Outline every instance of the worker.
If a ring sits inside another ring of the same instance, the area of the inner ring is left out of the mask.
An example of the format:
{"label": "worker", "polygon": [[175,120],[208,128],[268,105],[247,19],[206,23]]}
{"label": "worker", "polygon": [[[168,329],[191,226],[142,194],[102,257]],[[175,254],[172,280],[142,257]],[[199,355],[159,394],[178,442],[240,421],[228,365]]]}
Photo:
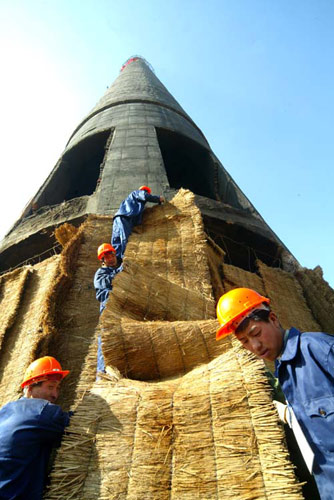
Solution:
{"label": "worker", "polygon": [[140,188],[131,192],[122,202],[117,212],[114,217],[113,224],[111,243],[116,250],[116,254],[119,259],[123,259],[127,242],[134,226],[141,224],[142,220],[142,215],[146,202],[156,203],[160,204],[164,203],[165,199],[163,196],[156,196],[151,194],[151,189],[147,186],[141,186]]}
{"label": "worker", "polygon": [[332,500],[334,488],[334,335],[318,332],[301,332],[294,328],[284,331],[276,315],[269,307],[270,300],[253,290],[245,288],[238,288],[229,291],[221,297],[217,305],[217,315],[220,325],[216,335],[217,340],[233,333],[246,349],[263,359],[275,362],[276,374],[286,399],[287,406],[278,406],[282,419],[289,422],[296,420],[296,424],[301,430],[308,449],[308,461],[312,457],[311,468],[322,500]]}
{"label": "worker", "polygon": [[100,261],[102,261],[102,265],[96,272],[94,278],[94,285],[96,293],[96,298],[100,303],[100,314],[105,309],[109,294],[112,289],[112,281],[119,272],[123,270],[122,260],[117,257],[115,248],[108,243],[102,243],[97,250],[97,256]]}
{"label": "worker", "polygon": [[59,445],[65,428],[69,423],[70,414],[63,412],[59,406],[55,404],[59,393],[61,380],[69,374],[69,370],[62,370],[61,366],[57,360],[49,355],[36,360],[29,365],[25,373],[21,386],[23,390],[23,397],[14,402],[10,402],[0,409],[0,499],[14,499],[37,500],[42,499],[43,490],[47,473],[47,465],[52,447]]}
{"label": "worker", "polygon": [[[108,243],[103,243],[98,248],[97,253],[98,259],[102,261],[102,266],[96,272],[94,278],[94,285],[96,292],[96,298],[100,303],[100,315],[106,307],[107,300],[112,289],[112,280],[117,274],[123,270],[122,261],[116,255],[116,251],[114,247]],[[105,373],[105,367],[104,358],[102,350],[102,340],[100,334],[98,337],[97,360],[97,372]],[[98,375],[96,379],[99,379]]]}

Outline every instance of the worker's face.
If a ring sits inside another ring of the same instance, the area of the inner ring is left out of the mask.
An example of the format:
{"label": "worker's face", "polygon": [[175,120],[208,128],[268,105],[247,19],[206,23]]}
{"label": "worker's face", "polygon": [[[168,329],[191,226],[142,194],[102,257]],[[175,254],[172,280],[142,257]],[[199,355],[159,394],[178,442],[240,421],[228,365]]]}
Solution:
{"label": "worker's face", "polygon": [[33,385],[29,387],[28,393],[27,397],[34,398],[44,399],[54,404],[58,398],[60,389],[60,381],[56,380],[46,380],[37,385]]}
{"label": "worker's face", "polygon": [[247,350],[264,359],[274,361],[280,354],[282,350],[284,332],[280,325],[276,315],[271,311],[268,318],[270,322],[250,320],[249,324],[244,331],[235,334],[238,339]]}
{"label": "worker's face", "polygon": [[117,258],[115,253],[113,252],[107,252],[103,254],[104,262],[108,267],[115,267],[117,263]]}

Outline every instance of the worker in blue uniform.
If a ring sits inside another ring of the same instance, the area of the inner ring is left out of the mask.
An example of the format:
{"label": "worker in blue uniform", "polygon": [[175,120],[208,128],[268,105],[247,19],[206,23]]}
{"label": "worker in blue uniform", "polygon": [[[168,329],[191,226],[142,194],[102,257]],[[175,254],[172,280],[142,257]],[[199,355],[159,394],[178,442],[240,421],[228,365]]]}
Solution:
{"label": "worker in blue uniform", "polygon": [[[96,272],[94,278],[94,285],[96,293],[96,298],[100,303],[100,315],[106,307],[107,300],[112,289],[112,281],[117,274],[123,270],[121,259],[118,259],[114,247],[108,243],[103,243],[98,248],[97,255],[98,259],[102,261],[102,265]],[[100,334],[98,337],[97,364],[97,372],[105,372],[105,367],[104,358],[102,350],[102,340]]]}
{"label": "worker in blue uniform", "polygon": [[100,314],[105,309],[107,300],[112,289],[112,281],[117,274],[123,270],[122,261],[116,255],[116,251],[114,247],[108,243],[103,243],[98,247],[97,254],[99,260],[102,261],[102,265],[96,272],[94,278],[94,285],[96,293],[96,298],[100,303]]}
{"label": "worker in blue uniform", "polygon": [[275,362],[277,376],[287,402],[287,406],[276,405],[282,420],[289,422],[297,421],[297,426],[303,432],[301,443],[305,440],[305,458],[310,461],[310,467],[316,482],[321,500],[332,500],[334,496],[334,335],[318,332],[301,332],[294,328],[284,331],[275,313],[270,310],[268,298],[262,296],[252,289],[238,288],[228,292],[221,297],[217,306],[217,317],[221,325],[216,334],[217,340],[233,332],[246,349],[263,359]]}
{"label": "worker in blue uniform", "polygon": [[137,190],[132,191],[122,202],[117,212],[114,216],[111,243],[114,248],[115,248],[117,257],[121,259],[124,257],[125,249],[130,235],[134,226],[141,224],[142,220],[143,212],[146,202],[158,203],[159,204],[163,203],[166,199],[162,196],[156,196],[151,194],[151,189],[147,186],[142,186]]}
{"label": "worker in blue uniform", "polygon": [[65,428],[69,423],[70,414],[63,412],[59,406],[54,404],[59,394],[61,380],[68,375],[69,371],[63,370],[56,359],[48,356],[33,361],[26,370],[22,384],[24,395],[16,401],[8,403],[0,409],[0,499],[41,500],[47,473],[47,466],[52,447],[59,445]]}

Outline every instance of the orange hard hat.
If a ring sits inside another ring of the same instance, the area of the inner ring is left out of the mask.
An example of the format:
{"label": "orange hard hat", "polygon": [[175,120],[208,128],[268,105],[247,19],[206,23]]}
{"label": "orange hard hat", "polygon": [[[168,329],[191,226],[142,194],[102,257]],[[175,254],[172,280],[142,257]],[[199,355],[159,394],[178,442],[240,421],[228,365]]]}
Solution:
{"label": "orange hard hat", "polygon": [[249,313],[258,308],[264,302],[269,304],[270,300],[267,298],[262,296],[257,292],[251,289],[245,288],[237,288],[231,290],[220,297],[217,306],[217,317],[221,326],[216,333],[216,340],[231,333],[233,333],[243,320],[247,317]]}
{"label": "orange hard hat", "polygon": [[102,259],[104,254],[108,252],[111,252],[116,253],[116,251],[114,247],[111,244],[107,243],[103,243],[98,247],[97,254],[99,260],[101,260]]}
{"label": "orange hard hat", "polygon": [[145,190],[145,191],[149,193],[147,194],[151,194],[151,188],[150,188],[147,186],[144,185],[140,187],[139,190]]}
{"label": "orange hard hat", "polygon": [[45,356],[34,361],[29,365],[25,372],[23,381],[21,385],[22,388],[38,382],[43,380],[43,379],[47,380],[49,375],[50,376],[58,375],[60,381],[70,373],[68,370],[63,370],[59,362],[54,358],[50,356]]}

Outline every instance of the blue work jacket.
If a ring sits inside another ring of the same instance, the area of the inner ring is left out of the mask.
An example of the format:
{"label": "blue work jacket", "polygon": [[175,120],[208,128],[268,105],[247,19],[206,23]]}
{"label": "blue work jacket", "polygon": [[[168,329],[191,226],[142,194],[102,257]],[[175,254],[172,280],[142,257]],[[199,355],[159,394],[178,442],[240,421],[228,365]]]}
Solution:
{"label": "blue work jacket", "polygon": [[118,267],[113,267],[103,266],[96,271],[94,278],[94,285],[96,293],[96,298],[100,303],[100,311],[101,313],[104,309],[109,296],[109,294],[112,289],[112,281],[116,275],[123,270],[123,266],[121,265]]}
{"label": "blue work jacket", "polygon": [[160,198],[161,197],[149,194],[146,190],[134,190],[122,201],[118,210],[114,217],[120,216],[131,217],[133,220],[133,225],[141,224],[142,220],[142,213],[144,209],[146,202],[159,203],[160,205]]}
{"label": "blue work jacket", "polygon": [[41,500],[47,472],[47,465],[52,447],[59,445],[64,429],[69,423],[69,414],[62,411],[60,407],[43,399],[28,398],[24,397],[16,401],[8,403],[0,409],[0,499]]}
{"label": "blue work jacket", "polygon": [[315,455],[315,461],[313,472],[318,488],[321,500],[333,500],[334,496],[334,336],[325,333],[315,332],[308,332],[302,333],[291,327],[281,358],[276,361],[276,373],[286,398],[291,406]]}

